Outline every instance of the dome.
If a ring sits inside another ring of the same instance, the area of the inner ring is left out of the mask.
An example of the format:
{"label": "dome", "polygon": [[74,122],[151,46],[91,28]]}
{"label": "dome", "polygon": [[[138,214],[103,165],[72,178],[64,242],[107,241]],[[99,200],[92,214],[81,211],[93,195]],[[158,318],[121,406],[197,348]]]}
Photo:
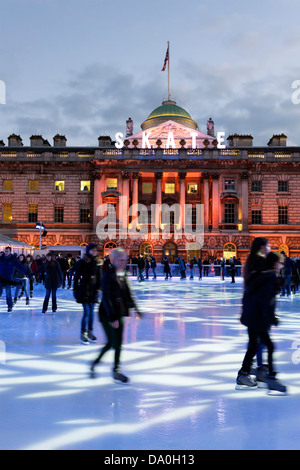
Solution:
{"label": "dome", "polygon": [[164,101],[161,106],[155,109],[149,116],[141,125],[142,130],[145,130],[149,128],[154,127],[166,121],[171,120],[184,125],[191,128],[195,130],[198,129],[198,125],[191,117],[189,113],[182,108],[178,106],[175,101]]}

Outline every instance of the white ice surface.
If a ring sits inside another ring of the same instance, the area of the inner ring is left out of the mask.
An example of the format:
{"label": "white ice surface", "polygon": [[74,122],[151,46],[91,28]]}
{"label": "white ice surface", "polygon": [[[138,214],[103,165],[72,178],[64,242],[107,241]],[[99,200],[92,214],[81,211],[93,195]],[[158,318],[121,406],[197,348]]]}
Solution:
{"label": "white ice surface", "polygon": [[275,361],[280,380],[288,386],[288,397],[269,397],[265,390],[235,391],[235,379],[247,346],[247,331],[239,322],[242,291],[241,279],[234,285],[216,278],[185,280],[174,279],[166,281],[161,279],[139,283],[133,279],[132,286],[145,317],[126,319],[122,357],[122,370],[132,379],[129,385],[116,385],[111,378],[113,351],[109,352],[97,370],[97,379],[89,379],[89,366],[105,339],[96,315],[95,322],[95,333],[98,338],[97,344],[86,346],[80,344],[79,338],[82,307],[74,302],[72,290],[58,290],[58,313],[46,315],[41,313],[44,290],[42,286],[35,287],[34,296],[29,307],[25,307],[25,300],[19,300],[12,314],[8,314],[4,294],[0,300],[0,449],[91,449],[124,450],[265,449],[299,449],[300,420],[299,416],[300,386],[300,293],[290,298],[278,299],[278,313],[281,318],[280,325],[271,332],[276,346]]}

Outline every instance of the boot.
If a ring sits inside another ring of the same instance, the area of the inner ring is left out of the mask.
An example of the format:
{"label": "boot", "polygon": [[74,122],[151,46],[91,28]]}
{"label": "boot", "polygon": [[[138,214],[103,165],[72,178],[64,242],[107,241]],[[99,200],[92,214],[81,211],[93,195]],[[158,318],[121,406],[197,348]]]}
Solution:
{"label": "boot", "polygon": [[81,343],[85,345],[89,345],[88,332],[86,331],[82,331],[81,334]]}

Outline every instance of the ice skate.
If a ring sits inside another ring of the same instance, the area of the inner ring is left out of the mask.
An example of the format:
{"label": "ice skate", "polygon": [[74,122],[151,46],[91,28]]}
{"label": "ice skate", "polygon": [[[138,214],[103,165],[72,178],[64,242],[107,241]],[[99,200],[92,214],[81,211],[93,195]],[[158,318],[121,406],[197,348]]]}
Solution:
{"label": "ice skate", "polygon": [[92,330],[89,330],[88,333],[88,340],[91,342],[96,342],[97,340],[97,339],[94,335]]}
{"label": "ice skate", "polygon": [[256,377],[257,387],[260,388],[268,388],[267,379],[267,377],[268,367],[264,365],[256,369]]}
{"label": "ice skate", "polygon": [[116,369],[114,369],[113,372],[113,377],[116,382],[128,383],[130,379],[121,373]]}
{"label": "ice skate", "polygon": [[87,331],[83,331],[81,334],[81,343],[85,345],[89,345],[88,333]]}
{"label": "ice skate", "polygon": [[257,388],[257,384],[256,381],[251,379],[250,375],[246,372],[239,371],[236,381],[236,390],[242,390],[253,389]]}
{"label": "ice skate", "polygon": [[281,383],[278,379],[276,379],[275,375],[271,375],[273,376],[267,376],[267,383],[268,391],[268,395],[275,395],[279,396],[283,395],[287,395],[287,387]]}

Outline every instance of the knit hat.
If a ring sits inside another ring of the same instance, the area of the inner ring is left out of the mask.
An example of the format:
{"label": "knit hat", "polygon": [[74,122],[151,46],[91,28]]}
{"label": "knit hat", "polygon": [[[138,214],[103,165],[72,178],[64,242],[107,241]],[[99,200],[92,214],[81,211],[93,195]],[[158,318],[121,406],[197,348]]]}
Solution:
{"label": "knit hat", "polygon": [[95,248],[97,248],[97,245],[93,243],[89,243],[91,244],[87,245],[86,250],[86,254],[89,254],[89,251]]}

